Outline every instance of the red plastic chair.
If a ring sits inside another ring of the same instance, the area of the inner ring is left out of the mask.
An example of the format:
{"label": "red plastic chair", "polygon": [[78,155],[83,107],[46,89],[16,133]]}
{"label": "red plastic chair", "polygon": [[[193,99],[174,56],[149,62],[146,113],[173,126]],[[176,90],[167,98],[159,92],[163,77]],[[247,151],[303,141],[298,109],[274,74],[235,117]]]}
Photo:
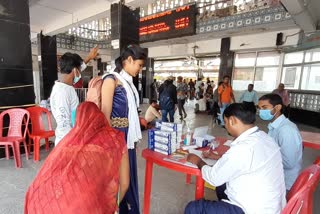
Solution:
{"label": "red plastic chair", "polygon": [[148,124],[146,120],[144,118],[140,117],[139,118],[141,129],[142,130],[146,130],[148,128]]}
{"label": "red plastic chair", "polygon": [[[34,161],[39,161],[40,159],[40,143],[41,139],[45,139],[46,144],[46,151],[50,150],[49,149],[49,138],[55,136],[55,133],[52,127],[51,118],[49,111],[47,109],[40,107],[32,107],[27,109],[29,111],[31,120],[31,123],[32,127],[30,132],[29,130],[29,138],[30,138],[28,146],[28,150],[30,153],[31,142],[33,139],[34,157]],[[46,130],[42,116],[44,113],[47,117],[48,125],[48,130]]]}
{"label": "red plastic chair", "polygon": [[[9,146],[13,147],[12,148],[16,167],[19,168],[22,166],[20,154],[20,143],[23,143],[24,145],[27,161],[29,155],[26,142],[26,134],[28,129],[29,117],[30,117],[29,112],[23,109],[19,109],[15,108],[15,109],[6,110],[0,114],[0,145],[4,145],[5,147],[6,159],[9,159],[10,154],[9,153]],[[7,114],[9,117],[9,127],[7,136],[3,136],[3,128],[4,130],[3,124],[4,118]]]}
{"label": "red plastic chair", "polygon": [[314,164],[320,165],[320,156],[318,156],[316,160],[315,159]]}
{"label": "red plastic chair", "polygon": [[314,164],[305,169],[299,176],[295,182],[293,186],[287,196],[288,203],[285,208],[282,212],[282,214],[298,214],[296,213],[305,214],[312,214],[313,202],[313,194],[319,182],[320,178],[320,166]]}

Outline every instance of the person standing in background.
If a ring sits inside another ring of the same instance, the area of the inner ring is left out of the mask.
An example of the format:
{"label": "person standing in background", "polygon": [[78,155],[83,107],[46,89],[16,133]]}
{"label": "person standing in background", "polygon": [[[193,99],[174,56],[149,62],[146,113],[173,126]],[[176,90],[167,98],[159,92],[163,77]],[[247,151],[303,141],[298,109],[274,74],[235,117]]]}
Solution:
{"label": "person standing in background", "polygon": [[202,79],[200,78],[199,77],[195,84],[195,87],[196,99],[199,99],[200,94],[200,90],[202,82]]}
{"label": "person standing in background", "polygon": [[223,77],[223,83],[219,86],[218,90],[219,98],[220,116],[221,126],[224,127],[225,123],[224,125],[223,115],[224,111],[231,103],[231,102],[235,103],[235,100],[232,87],[230,85],[230,77],[227,75]]}
{"label": "person standing in background", "polygon": [[176,86],[173,85],[173,81],[174,77],[171,76],[160,86],[159,91],[160,108],[162,113],[162,121],[164,122],[168,122],[168,118],[167,117],[169,113],[169,116],[170,122],[174,122],[174,114],[176,109],[177,101],[177,93]]}
{"label": "person standing in background", "polygon": [[189,84],[190,95],[189,99],[192,100],[194,99],[195,93],[195,84],[192,79],[191,78],[189,82],[188,86]]}
{"label": "person standing in background", "polygon": [[272,94],[277,94],[282,98],[283,106],[284,107],[283,109],[283,113],[287,118],[289,115],[289,111],[290,105],[289,94],[287,90],[285,89],[285,85],[282,83],[280,83],[277,89],[273,90]]}
{"label": "person standing in background", "polygon": [[[180,118],[180,120],[182,120],[187,117],[187,114],[184,108],[184,106],[188,89],[188,85],[183,82],[183,77],[181,76],[178,77],[177,88],[177,93],[178,107]],[[184,117],[183,115],[184,113]]]}
{"label": "person standing in background", "polygon": [[158,87],[157,81],[155,78],[153,82],[150,86],[151,92],[151,100],[158,100],[158,89],[157,85]]}
{"label": "person standing in background", "polygon": [[256,106],[258,102],[258,98],[257,93],[254,89],[254,85],[253,84],[249,84],[248,87],[248,89],[242,93],[241,97],[240,97],[239,101],[241,104],[241,102],[248,106],[251,106],[252,108],[256,108],[254,107]]}

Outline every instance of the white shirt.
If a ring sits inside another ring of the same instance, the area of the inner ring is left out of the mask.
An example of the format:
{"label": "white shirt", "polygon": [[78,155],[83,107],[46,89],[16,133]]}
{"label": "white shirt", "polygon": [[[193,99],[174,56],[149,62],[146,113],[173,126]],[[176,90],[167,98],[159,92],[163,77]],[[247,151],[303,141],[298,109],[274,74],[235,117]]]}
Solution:
{"label": "white shirt", "polygon": [[73,110],[74,112],[79,104],[79,100],[75,90],[72,86],[66,84],[58,81],[56,81],[54,86],[53,87],[50,98],[51,109],[54,117],[56,121],[57,125],[55,132],[56,137],[55,141],[55,145],[57,145],[61,140],[72,128],[72,122],[71,118],[72,112]]}
{"label": "white shirt", "polygon": [[147,110],[145,114],[145,118],[148,123],[153,121],[155,118],[159,118],[157,119],[161,120],[161,114],[151,105],[150,105]]}
{"label": "white shirt", "polygon": [[205,98],[201,98],[203,99],[200,99],[197,101],[199,105],[199,111],[206,111],[206,102]]}
{"label": "white shirt", "polygon": [[272,138],[268,136],[265,132],[261,131],[255,126],[242,134],[230,144],[230,148],[217,162],[213,167],[205,165],[202,169],[202,175],[204,180],[214,186],[219,186],[226,183],[226,193],[229,199],[227,202],[233,204],[242,208],[245,213],[250,214],[279,214],[286,204],[286,193],[281,155],[279,147]]}

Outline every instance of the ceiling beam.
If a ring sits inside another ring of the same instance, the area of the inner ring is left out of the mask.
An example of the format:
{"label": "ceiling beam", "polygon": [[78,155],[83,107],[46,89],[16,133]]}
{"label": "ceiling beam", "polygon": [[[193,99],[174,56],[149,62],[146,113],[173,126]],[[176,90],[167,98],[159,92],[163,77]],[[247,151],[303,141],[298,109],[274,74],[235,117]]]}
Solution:
{"label": "ceiling beam", "polygon": [[[316,30],[316,22],[312,17],[307,5],[306,6],[303,0],[281,0],[282,4],[291,15],[296,24],[304,31],[307,32],[312,32]],[[312,1],[308,1],[309,3],[306,4],[309,4]]]}

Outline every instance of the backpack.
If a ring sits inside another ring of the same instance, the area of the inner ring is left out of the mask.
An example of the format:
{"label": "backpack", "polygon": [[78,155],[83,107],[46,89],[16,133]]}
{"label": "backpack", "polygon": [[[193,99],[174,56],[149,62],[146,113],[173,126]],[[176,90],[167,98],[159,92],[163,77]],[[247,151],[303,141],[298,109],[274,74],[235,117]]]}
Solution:
{"label": "backpack", "polygon": [[101,93],[103,82],[103,76],[98,76],[96,77],[95,77],[91,80],[90,81],[88,85],[88,88],[86,100],[87,101],[95,103],[98,107],[100,110],[101,108]]}
{"label": "backpack", "polygon": [[160,95],[159,102],[160,100],[160,108],[163,110],[169,110],[174,109],[174,104],[170,96],[169,92],[167,88],[167,87],[166,85],[164,89]]}

